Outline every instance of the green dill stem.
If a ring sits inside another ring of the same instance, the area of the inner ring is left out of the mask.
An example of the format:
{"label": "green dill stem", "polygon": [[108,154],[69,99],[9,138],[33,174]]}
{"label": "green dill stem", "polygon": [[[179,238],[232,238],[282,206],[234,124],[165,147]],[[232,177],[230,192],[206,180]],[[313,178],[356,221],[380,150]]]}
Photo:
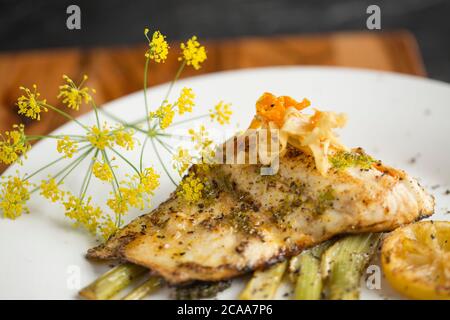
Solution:
{"label": "green dill stem", "polygon": [[163,281],[160,277],[150,276],[146,281],[137,287],[132,290],[129,294],[122,298],[122,300],[140,300],[144,298],[162,286]]}
{"label": "green dill stem", "polygon": [[143,170],[143,156],[147,142],[150,136],[150,133],[154,131],[157,125],[156,122],[150,129],[150,126],[148,132],[145,132],[146,136],[146,137],[143,144],[141,149],[140,160],[140,171],[142,174]]}
{"label": "green dill stem", "polygon": [[[103,150],[102,149],[102,154],[106,162],[112,173],[113,177],[113,185],[116,184],[116,188],[117,188],[116,192],[117,192],[121,201],[122,201],[122,195],[120,189],[120,185],[119,183],[116,175],[108,157],[105,151]],[[116,226],[119,227],[121,226],[121,219],[120,214],[117,214],[116,212]]]}
{"label": "green dill stem", "polygon": [[57,185],[60,185],[67,176],[83,161],[94,148],[92,147],[89,149],[83,154],[76,159],[70,164],[65,168],[61,171],[63,172],[68,169],[71,165],[73,165],[67,173],[58,181]]}
{"label": "green dill stem", "polygon": [[97,149],[92,159],[87,172],[84,179],[80,190],[80,194],[79,196],[81,200],[83,200],[87,191],[89,185],[92,177],[93,172],[92,169],[95,162],[96,161],[99,150]]}
{"label": "green dill stem", "polygon": [[[42,167],[36,171],[29,175],[25,178],[24,177],[24,181],[25,181],[31,178],[40,172],[46,169],[60,161],[66,158],[65,156],[61,156],[61,157],[49,163],[43,167]],[[88,145],[83,147],[79,149],[77,150],[80,151],[87,148],[88,146]]]}
{"label": "green dill stem", "polygon": [[150,128],[149,110],[148,103],[147,93],[148,77],[148,71],[150,59],[148,58],[146,58],[146,60],[144,70],[144,84],[143,88],[144,96],[144,100],[146,115],[146,119],[148,127],[149,130]]}
{"label": "green dill stem", "polygon": [[173,138],[181,140],[191,140],[191,138],[190,136],[182,135],[178,135],[167,133],[158,133],[157,136],[164,138]]}
{"label": "green dill stem", "polygon": [[26,181],[34,176],[40,172],[48,168],[57,163],[65,158],[64,156],[61,157],[53,161],[41,168],[37,170],[22,180],[25,181]]}
{"label": "green dill stem", "polygon": [[93,107],[95,114],[97,125],[100,129],[100,121],[98,111],[98,109],[94,100],[92,98],[92,102],[91,104]]}
{"label": "green dill stem", "polygon": [[[147,71],[148,67],[149,59],[147,58],[144,71],[144,97],[146,108],[146,118],[144,119],[138,120],[132,123],[131,125],[136,125],[146,121],[148,121],[147,122],[150,128],[149,119],[149,113],[147,101],[147,93],[146,95],[147,87]],[[178,70],[174,78],[169,85],[169,87],[163,100],[160,105],[160,106],[164,105],[165,100],[166,102],[172,90],[175,83],[179,78],[186,64],[186,61],[183,61]]]}
{"label": "green dill stem", "polygon": [[79,139],[80,141],[85,137],[81,135],[27,135],[26,138],[27,141],[37,140],[49,138],[52,139],[62,139],[67,136],[68,137],[74,139]]}
{"label": "green dill stem", "polygon": [[210,116],[209,114],[205,114],[203,115],[202,115],[187,119],[175,122],[170,125],[170,127],[176,126],[189,122],[205,118]]}
{"label": "green dill stem", "polygon": [[79,125],[86,130],[89,130],[89,128],[70,115],[67,113],[55,107],[48,104],[44,104],[44,106],[56,112],[70,120],[73,121]]}
{"label": "green dill stem", "polygon": [[144,274],[148,270],[143,267],[125,262],[124,264],[117,266],[101,276],[99,278],[79,292],[82,297],[93,300],[106,300],[111,298],[130,284],[132,280]]}
{"label": "green dill stem", "polygon": [[124,123],[121,123],[125,126],[129,128],[131,128],[142,133],[147,134],[148,134],[149,131],[147,130],[145,130],[136,126],[128,124],[125,125]]}
{"label": "green dill stem", "polygon": [[[56,185],[60,185],[64,179],[81,161],[91,152],[93,148],[91,148],[83,154],[77,157],[71,162],[56,174],[50,178],[54,179],[58,177],[71,167],[74,166],[70,171],[70,172],[63,177]],[[28,179],[39,172],[55,163],[51,163],[51,164],[46,166],[46,167],[39,169],[39,170],[28,177],[26,178]],[[38,186],[29,193],[33,193],[41,188],[40,187],[40,186]],[[56,160],[60,160],[62,159],[58,159]]]}
{"label": "green dill stem", "polygon": [[149,139],[149,137],[147,134],[146,137],[144,140],[143,147],[142,145],[140,156],[140,171],[142,174],[143,170],[143,156],[145,148],[145,147]]}
{"label": "green dill stem", "polygon": [[134,125],[124,121],[118,117],[103,109],[98,109],[99,111],[108,117],[120,123],[126,127],[130,127],[136,129],[136,130],[138,129],[134,127]]}
{"label": "green dill stem", "polygon": [[[195,117],[182,120],[180,121],[174,122],[168,127],[172,127],[176,126],[193,121],[195,121],[201,119],[210,117],[210,115],[208,114],[204,114]],[[145,133],[146,131],[137,127],[136,126],[146,120],[144,119],[143,121],[142,119],[129,124],[131,123],[127,123],[126,125],[133,128],[137,130]],[[125,125],[126,124],[122,122],[122,124],[123,124]],[[118,121],[121,121],[119,118]]]}
{"label": "green dill stem", "polygon": [[186,64],[186,62],[184,59],[178,70],[174,78],[171,82],[169,86],[168,90],[163,101],[162,101],[161,105],[163,105],[165,101],[167,101],[168,98],[172,90],[175,83],[179,78]]}
{"label": "green dill stem", "polygon": [[154,150],[163,168],[163,169],[171,181],[176,187],[177,185],[177,184],[170,174],[163,161],[162,160],[160,155],[152,138],[151,141]]}
{"label": "green dill stem", "polygon": [[172,155],[174,154],[173,150],[168,145],[162,141],[157,137],[155,137],[155,138],[161,146],[162,146]]}
{"label": "green dill stem", "polygon": [[118,191],[121,198],[120,187],[120,186],[117,178],[112,165],[105,151],[103,150],[102,149],[102,154],[108,166],[112,172],[114,180],[118,189]]}
{"label": "green dill stem", "polygon": [[108,148],[122,159],[129,165],[130,165],[135,172],[139,175],[140,175],[140,171],[128,160],[122,155],[119,152],[112,148]]}

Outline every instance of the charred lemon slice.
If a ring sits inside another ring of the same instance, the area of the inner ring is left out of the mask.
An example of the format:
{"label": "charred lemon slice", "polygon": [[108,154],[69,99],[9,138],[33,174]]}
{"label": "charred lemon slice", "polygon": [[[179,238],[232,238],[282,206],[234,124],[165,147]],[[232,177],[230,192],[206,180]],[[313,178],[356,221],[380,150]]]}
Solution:
{"label": "charred lemon slice", "polygon": [[381,259],[383,270],[387,279],[393,288],[407,297],[414,299],[439,299],[450,300],[450,222],[440,221],[424,221],[406,226],[395,230],[386,238],[382,246]]}

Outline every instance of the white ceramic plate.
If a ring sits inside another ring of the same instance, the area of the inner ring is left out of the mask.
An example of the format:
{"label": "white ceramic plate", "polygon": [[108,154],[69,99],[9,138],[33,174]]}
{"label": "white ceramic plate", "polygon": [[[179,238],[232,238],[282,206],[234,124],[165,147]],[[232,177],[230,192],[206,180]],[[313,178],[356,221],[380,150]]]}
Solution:
{"label": "white ceramic plate", "polygon": [[[204,113],[220,99],[233,103],[234,114],[232,123],[228,128],[246,127],[253,115],[255,101],[264,91],[301,98],[308,97],[314,105],[325,110],[345,111],[349,116],[349,124],[341,133],[342,140],[349,146],[362,146],[371,154],[389,164],[406,170],[421,181],[436,197],[436,213],[432,219],[450,219],[450,195],[445,195],[445,191],[450,187],[450,85],[425,79],[389,73],[338,68],[294,67],[278,67],[217,73],[179,81],[175,88],[172,99],[183,86],[192,87],[197,95],[197,107],[191,117]],[[49,203],[38,195],[33,195],[29,205],[31,213],[13,221],[0,218],[0,299],[70,299],[77,298],[78,285],[84,286],[109,268],[106,264],[94,264],[84,258],[85,251],[97,243],[90,236],[71,226],[71,222],[65,218],[61,206]],[[33,147],[23,167],[13,166],[4,174],[19,172],[32,172],[57,155],[54,141],[41,141]],[[110,112],[127,120],[134,120],[144,116],[142,91],[109,103],[104,107]],[[163,172],[150,147],[145,158],[146,165],[154,164],[156,169],[162,173],[161,186],[154,197],[153,206],[157,205],[167,197],[174,188]],[[362,280],[362,299],[399,298],[383,280],[380,290],[368,290]],[[78,192],[83,176],[83,168],[76,172],[65,181],[65,188]],[[167,85],[161,85],[149,90],[150,103],[155,107],[166,91]],[[231,288],[219,294],[218,298],[235,299],[243,284],[243,280],[236,280]],[[108,194],[109,186],[96,183],[89,189],[96,199],[104,200]],[[81,132],[76,123],[69,123],[58,129],[56,133],[72,133]],[[163,289],[151,298],[168,298],[169,289]],[[91,113],[80,118],[82,122],[93,123],[94,118]],[[59,168],[55,167],[33,181],[39,181]],[[291,289],[286,285],[278,291],[280,297]],[[161,150],[164,161],[170,163],[169,154]],[[127,156],[137,159],[137,152],[131,152]],[[137,216],[140,212],[132,212],[127,219]],[[123,175],[127,172],[122,165]],[[89,164],[85,160],[84,169]],[[208,124],[209,128],[218,127]]]}

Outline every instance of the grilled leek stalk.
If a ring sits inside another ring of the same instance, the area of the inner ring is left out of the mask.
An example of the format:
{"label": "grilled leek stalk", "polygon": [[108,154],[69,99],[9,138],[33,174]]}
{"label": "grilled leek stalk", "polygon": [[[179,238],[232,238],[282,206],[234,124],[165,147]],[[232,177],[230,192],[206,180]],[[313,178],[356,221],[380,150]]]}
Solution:
{"label": "grilled leek stalk", "polygon": [[287,262],[283,261],[265,270],[260,270],[255,272],[250,280],[244,289],[241,293],[239,297],[242,300],[266,300],[273,299],[280,284],[285,271],[287,266]]}
{"label": "grilled leek stalk", "polygon": [[93,300],[105,300],[110,299],[119,292],[130,284],[132,280],[149,270],[140,266],[128,263],[125,263],[110,270],[79,292],[82,297]]}
{"label": "grilled leek stalk", "polygon": [[291,277],[294,278],[295,288],[294,295],[294,299],[299,300],[320,300],[322,292],[323,284],[320,266],[321,257],[324,251],[332,244],[329,240],[312,248],[304,251],[299,255],[292,259],[289,267]]}
{"label": "grilled leek stalk", "polygon": [[354,300],[359,299],[360,280],[363,272],[373,254],[376,250],[381,234],[369,233],[368,234],[350,235],[341,239],[336,242],[323,253],[321,264],[321,271],[325,281],[325,288],[324,292],[327,299],[336,300]]}
{"label": "grilled leek stalk", "polygon": [[123,296],[122,300],[140,300],[144,298],[159,288],[160,288],[163,283],[163,282],[162,278],[151,276],[147,279],[147,280],[137,287],[135,288],[129,293],[124,297]]}

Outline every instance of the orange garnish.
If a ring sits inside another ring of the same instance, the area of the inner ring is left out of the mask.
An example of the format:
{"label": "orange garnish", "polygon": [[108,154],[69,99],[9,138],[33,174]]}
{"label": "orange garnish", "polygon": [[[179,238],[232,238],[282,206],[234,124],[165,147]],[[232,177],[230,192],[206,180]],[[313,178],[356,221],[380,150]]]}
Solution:
{"label": "orange garnish", "polygon": [[261,127],[261,121],[257,120],[259,119],[253,118],[251,124],[249,125],[249,129],[257,129]]}
{"label": "orange garnish", "polygon": [[390,167],[388,167],[384,165],[380,162],[374,162],[372,165],[375,169],[385,174],[389,175],[394,178],[398,179],[402,179],[406,177],[405,176],[404,172],[400,171]]}
{"label": "orange garnish", "polygon": [[298,110],[301,110],[311,105],[309,99],[304,99],[300,102],[298,102],[294,99],[288,96],[284,96],[276,97],[275,95],[266,92],[260,97],[256,103],[256,111],[257,115],[267,121],[271,121],[275,123],[280,127],[283,125],[285,113],[289,107],[293,107]]}

